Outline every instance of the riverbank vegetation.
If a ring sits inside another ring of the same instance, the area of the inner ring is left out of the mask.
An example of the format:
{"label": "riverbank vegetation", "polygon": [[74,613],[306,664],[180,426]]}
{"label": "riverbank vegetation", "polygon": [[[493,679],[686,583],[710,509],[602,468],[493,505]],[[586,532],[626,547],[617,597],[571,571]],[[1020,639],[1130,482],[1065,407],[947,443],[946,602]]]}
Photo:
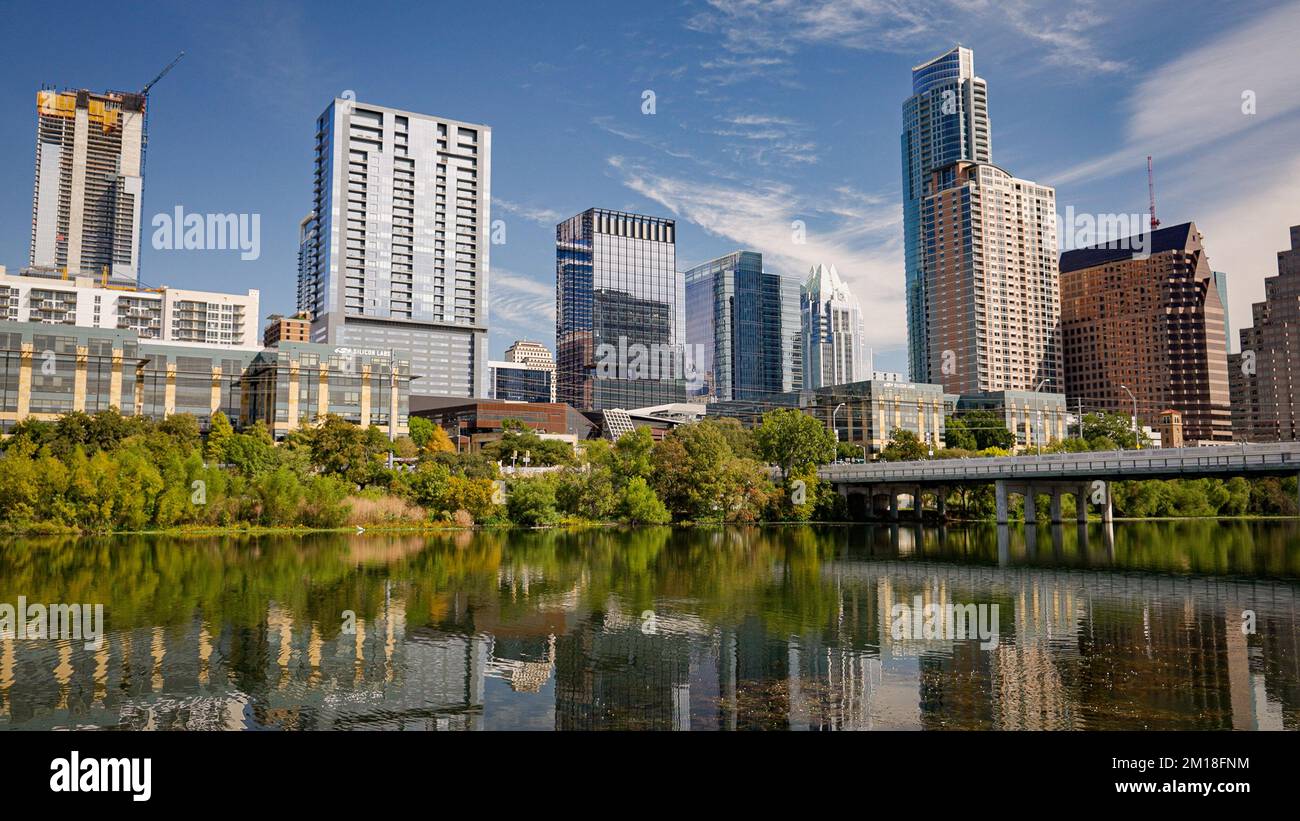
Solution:
{"label": "riverbank vegetation", "polygon": [[[508,426],[501,440],[474,454],[457,453],[447,433],[427,420],[412,418],[410,435],[391,442],[379,428],[362,428],[331,415],[276,442],[260,423],[237,433],[222,414],[215,415],[205,436],[193,416],[175,415],[161,422],[123,416],[113,409],[92,414],[70,413],[54,421],[26,420],[0,446],[0,529],[12,532],[97,532],[211,528],[516,526],[841,521],[849,517],[842,498],[817,477],[817,468],[844,454],[821,421],[795,410],[773,410],[752,430],[724,418],[680,426],[656,441],[645,427],[612,442],[594,439],[576,453],[565,443],[546,439],[521,425]],[[1295,515],[1295,479],[1114,482],[1115,515],[1132,517]],[[950,421],[946,446],[933,451],[908,431],[896,431],[879,459],[974,458],[1007,454],[1014,439],[996,416],[969,414]],[[1088,416],[1081,435],[1043,450],[1106,450],[1134,444],[1123,417]],[[954,490],[947,510],[960,518],[985,519],[993,515],[992,488]],[[531,468],[518,472],[506,467],[526,454]]]}

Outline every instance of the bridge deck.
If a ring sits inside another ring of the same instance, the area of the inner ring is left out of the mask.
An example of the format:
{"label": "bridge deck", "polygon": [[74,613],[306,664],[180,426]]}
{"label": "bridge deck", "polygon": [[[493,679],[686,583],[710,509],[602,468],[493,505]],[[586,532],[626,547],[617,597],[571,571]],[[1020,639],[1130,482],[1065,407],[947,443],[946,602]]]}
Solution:
{"label": "bridge deck", "polygon": [[1097,479],[1146,479],[1193,478],[1300,474],[1300,442],[1232,445],[1190,448],[1047,454],[1010,457],[943,459],[906,462],[880,462],[862,465],[835,464],[823,466],[819,471],[820,477],[837,484],[862,484],[891,483],[919,485],[981,483],[1000,481],[1063,481]]}

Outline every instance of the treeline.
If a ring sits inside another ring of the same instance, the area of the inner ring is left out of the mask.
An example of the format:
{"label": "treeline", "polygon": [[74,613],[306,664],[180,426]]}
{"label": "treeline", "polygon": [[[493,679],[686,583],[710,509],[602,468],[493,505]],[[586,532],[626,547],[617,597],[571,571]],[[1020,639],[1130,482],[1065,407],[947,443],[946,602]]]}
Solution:
{"label": "treeline", "polygon": [[[549,526],[594,523],[654,524],[843,521],[849,517],[842,498],[817,476],[817,468],[842,454],[832,433],[818,420],[792,408],[772,411],[752,430],[724,418],[679,426],[656,441],[645,427],[616,441],[588,440],[578,454],[565,442],[545,438],[519,424],[508,425],[501,439],[473,454],[457,452],[446,432],[426,419],[411,418],[409,436],[390,441],[379,427],[362,428],[332,415],[276,441],[261,423],[237,433],[223,414],[215,414],[205,436],[192,416],[176,415],[162,421],[123,416],[112,409],[94,414],[70,413],[53,422],[30,419],[18,424],[0,447],[0,529],[12,532],[100,532],[209,527],[299,527],[473,525]],[[1112,484],[1115,515],[1129,517],[1292,515],[1297,512],[1295,478],[1119,482]],[[1008,433],[994,414],[963,419],[955,441],[933,452],[912,433],[896,431],[880,459],[915,459],[1005,455]],[[1131,435],[1124,417],[1085,418],[1083,436],[1052,444],[1051,450],[1111,449]],[[956,489],[948,499],[949,516],[983,521],[995,515],[992,487]],[[551,468],[541,475],[518,476],[511,465]]]}

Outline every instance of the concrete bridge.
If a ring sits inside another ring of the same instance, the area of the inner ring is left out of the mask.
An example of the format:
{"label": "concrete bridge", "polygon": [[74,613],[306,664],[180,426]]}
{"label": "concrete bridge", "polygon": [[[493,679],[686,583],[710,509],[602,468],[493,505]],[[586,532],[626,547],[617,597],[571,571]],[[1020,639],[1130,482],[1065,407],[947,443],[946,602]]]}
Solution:
{"label": "concrete bridge", "polygon": [[1120,480],[1285,476],[1300,475],[1300,442],[1289,442],[1185,448],[1049,454],[1006,457],[947,459],[859,464],[834,464],[821,467],[818,474],[850,502],[851,510],[856,497],[864,497],[868,513],[874,514],[883,499],[890,519],[900,518],[899,496],[911,496],[915,518],[922,517],[925,494],[933,495],[939,516],[946,516],[945,497],[953,488],[993,483],[996,492],[998,524],[1008,523],[1009,494],[1023,495],[1026,521],[1036,518],[1036,496],[1051,495],[1051,522],[1060,523],[1062,495],[1074,495],[1078,522],[1086,522],[1090,504],[1099,507],[1103,521],[1111,522],[1113,513],[1109,482]]}

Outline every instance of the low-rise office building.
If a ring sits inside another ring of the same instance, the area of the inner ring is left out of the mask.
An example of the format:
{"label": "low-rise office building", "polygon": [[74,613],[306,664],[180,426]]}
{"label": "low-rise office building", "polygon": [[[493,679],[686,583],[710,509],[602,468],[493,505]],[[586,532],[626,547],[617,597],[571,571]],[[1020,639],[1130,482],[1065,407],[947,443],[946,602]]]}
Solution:
{"label": "low-rise office building", "polygon": [[957,401],[957,412],[980,410],[992,411],[1002,417],[1008,430],[1014,435],[1016,447],[1032,447],[1043,446],[1068,437],[1068,413],[1065,394],[1056,393],[1021,391],[992,391],[962,394]]}

